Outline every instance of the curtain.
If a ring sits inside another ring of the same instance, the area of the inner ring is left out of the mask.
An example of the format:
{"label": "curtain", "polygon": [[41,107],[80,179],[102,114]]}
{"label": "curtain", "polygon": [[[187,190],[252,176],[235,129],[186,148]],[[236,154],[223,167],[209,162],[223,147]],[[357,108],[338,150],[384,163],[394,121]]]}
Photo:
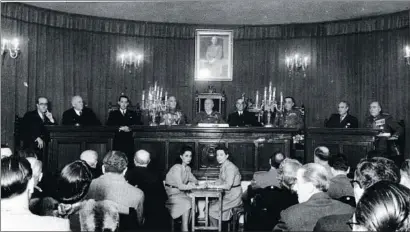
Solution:
{"label": "curtain", "polygon": [[[37,96],[47,96],[52,104],[52,112],[60,123],[63,111],[71,107],[71,97],[78,94],[82,96],[88,106],[94,110],[103,123],[108,116],[108,102],[115,104],[119,95],[123,93],[129,96],[133,104],[141,101],[141,92],[155,81],[166,87],[170,95],[175,95],[191,120],[193,116],[195,91],[203,92],[209,85],[214,85],[218,92],[226,92],[228,111],[233,110],[235,99],[244,93],[253,99],[256,89],[263,93],[263,87],[272,81],[278,92],[295,97],[297,105],[305,105],[307,126],[322,126],[324,119],[334,112],[339,101],[346,100],[351,103],[351,112],[362,122],[367,114],[369,103],[374,100],[381,101],[384,110],[399,120],[405,120],[408,136],[410,125],[410,98],[408,90],[410,86],[410,67],[404,63],[404,47],[410,44],[410,11],[356,20],[311,24],[252,26],[219,26],[219,28],[234,30],[233,65],[233,82],[194,82],[195,43],[194,36],[195,28],[217,28],[211,25],[207,26],[125,21],[66,14],[15,3],[2,4],[2,36],[7,37],[18,36],[21,41],[21,53],[16,60],[3,55],[1,72],[2,122],[2,143],[12,143],[14,127],[14,115],[23,116],[26,111],[34,109]],[[118,54],[129,49],[144,52],[144,62],[139,70],[125,70],[120,67]],[[285,57],[297,52],[310,57],[307,73],[289,73],[285,65]],[[407,156],[410,157],[410,146],[407,146]],[[406,142],[410,145],[410,135]]]}

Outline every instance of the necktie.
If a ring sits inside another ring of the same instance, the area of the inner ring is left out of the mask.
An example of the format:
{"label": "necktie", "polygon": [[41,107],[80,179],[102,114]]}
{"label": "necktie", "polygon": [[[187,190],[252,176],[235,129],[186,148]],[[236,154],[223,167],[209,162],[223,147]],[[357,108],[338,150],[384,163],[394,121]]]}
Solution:
{"label": "necktie", "polygon": [[121,110],[123,116],[125,116],[125,110]]}
{"label": "necktie", "polygon": [[79,111],[79,116],[83,115],[82,114],[82,111]]}
{"label": "necktie", "polygon": [[342,122],[344,118],[343,116],[340,116],[340,122]]}
{"label": "necktie", "polygon": [[242,112],[241,111],[238,112],[239,114],[240,117],[242,114]]}

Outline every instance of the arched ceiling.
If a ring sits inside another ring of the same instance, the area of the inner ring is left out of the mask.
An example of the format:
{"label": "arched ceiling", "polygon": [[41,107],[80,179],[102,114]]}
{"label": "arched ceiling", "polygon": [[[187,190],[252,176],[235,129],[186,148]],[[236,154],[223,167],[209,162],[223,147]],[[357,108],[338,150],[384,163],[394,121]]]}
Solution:
{"label": "arched ceiling", "polygon": [[194,1],[190,0],[144,0],[146,1],[126,2],[72,2],[68,1],[60,2],[29,2],[25,3],[35,6],[70,13],[119,19],[143,21],[179,23],[198,24],[245,24],[250,25],[273,24],[306,23],[350,19],[391,13],[410,9],[410,1],[378,1],[374,0],[362,1],[344,1],[330,0],[326,1],[312,0],[201,0]]}

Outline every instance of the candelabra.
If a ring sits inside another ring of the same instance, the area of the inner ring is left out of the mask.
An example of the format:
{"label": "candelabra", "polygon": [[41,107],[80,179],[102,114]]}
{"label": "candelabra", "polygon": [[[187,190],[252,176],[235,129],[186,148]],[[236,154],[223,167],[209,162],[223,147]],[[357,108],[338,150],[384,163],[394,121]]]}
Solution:
{"label": "candelabra", "polygon": [[158,86],[156,81],[154,85],[155,86],[150,86],[147,94],[147,98],[145,95],[145,90],[143,90],[142,95],[142,109],[148,111],[148,115],[150,116],[150,126],[158,126],[158,122],[157,124],[156,119],[159,115],[161,117],[163,113],[167,110],[168,100],[168,94],[165,90],[165,96],[166,97],[162,98],[163,94],[163,87]]}
{"label": "candelabra", "polygon": [[121,64],[121,68],[122,66],[125,70],[126,67],[134,67],[134,69],[138,69],[143,61],[143,56],[142,54],[138,54],[131,52],[126,52],[128,53],[124,53],[120,54]]}
{"label": "candelabra", "polygon": [[290,73],[295,72],[301,70],[303,71],[304,77],[306,77],[306,73],[305,72],[308,66],[308,60],[309,60],[308,56],[304,56],[303,59],[299,54],[295,54],[295,55],[286,57],[286,65],[288,69],[289,74],[292,74]]}
{"label": "candelabra", "polygon": [[271,117],[272,113],[276,110],[278,112],[283,112],[283,94],[284,93],[280,92],[280,104],[278,105],[276,99],[275,101],[276,93],[276,87],[272,87],[272,82],[269,82],[269,87],[265,87],[264,90],[264,97],[260,105],[259,100],[259,91],[256,91],[255,104],[252,110],[253,112],[257,113],[259,123],[261,121],[260,119],[265,111],[267,114],[266,122],[263,127],[273,127],[272,120],[271,122]]}
{"label": "candelabra", "polygon": [[17,58],[20,49],[19,46],[19,40],[16,38],[15,38],[11,40],[6,39],[2,39],[1,44],[1,52],[2,56],[7,50],[9,53],[10,57],[14,59]]}

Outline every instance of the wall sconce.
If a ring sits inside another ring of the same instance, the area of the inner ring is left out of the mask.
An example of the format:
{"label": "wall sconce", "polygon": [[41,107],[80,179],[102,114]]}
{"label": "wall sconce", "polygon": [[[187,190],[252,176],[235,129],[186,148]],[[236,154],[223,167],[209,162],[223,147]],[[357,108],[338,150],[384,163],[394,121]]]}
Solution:
{"label": "wall sconce", "polygon": [[405,56],[404,56],[406,64],[409,65],[410,65],[410,46],[406,46],[405,49]]}
{"label": "wall sconce", "polygon": [[20,48],[19,47],[19,40],[16,38],[11,39],[13,40],[3,39],[2,38],[1,45],[1,53],[2,55],[6,52],[8,51],[11,58],[15,59],[18,56]]}
{"label": "wall sconce", "polygon": [[120,54],[121,62],[121,67],[125,68],[128,67],[134,66],[135,69],[137,69],[143,61],[143,55],[132,52],[128,52]]}
{"label": "wall sconce", "polygon": [[297,54],[293,55],[295,56],[287,56],[286,59],[286,65],[289,71],[289,72],[303,70],[301,71],[305,71],[307,69],[308,65],[308,60],[309,60],[308,56],[304,56],[303,58]]}

